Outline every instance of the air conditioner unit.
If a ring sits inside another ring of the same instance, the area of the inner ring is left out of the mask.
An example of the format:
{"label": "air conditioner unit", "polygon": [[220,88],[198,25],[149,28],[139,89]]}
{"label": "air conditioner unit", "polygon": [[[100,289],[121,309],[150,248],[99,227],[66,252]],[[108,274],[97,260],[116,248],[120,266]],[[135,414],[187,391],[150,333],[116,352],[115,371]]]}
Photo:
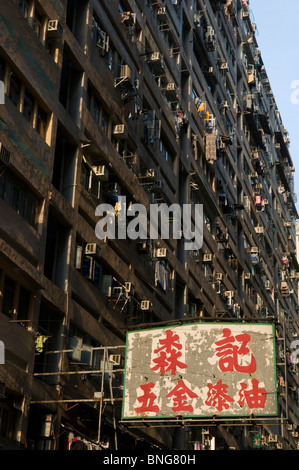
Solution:
{"label": "air conditioner unit", "polygon": [[284,226],[289,227],[293,226],[292,225],[291,222],[286,221],[285,223],[284,221]]}
{"label": "air conditioner unit", "polygon": [[131,80],[132,76],[132,72],[129,66],[127,65],[123,65],[121,66],[120,79],[122,80],[126,79],[127,80]]}
{"label": "air conditioner unit", "polygon": [[103,165],[99,166],[93,166],[92,169],[94,173],[98,176],[100,180],[105,181],[107,181],[109,177],[109,172],[107,168]]}
{"label": "air conditioner unit", "polygon": [[95,255],[99,257],[100,255],[100,250],[99,246],[95,243],[87,243],[86,247],[85,248],[85,252],[84,250],[85,255]]}
{"label": "air conditioner unit", "polygon": [[115,299],[115,298],[119,299],[118,298],[126,297],[126,291],[124,287],[113,287],[111,291],[111,297]]}
{"label": "air conditioner unit", "polygon": [[251,173],[250,177],[253,178],[258,178],[258,173],[256,172],[252,173]]}
{"label": "air conditioner unit", "polygon": [[215,280],[216,282],[221,281],[222,281],[223,277],[223,274],[221,273],[216,273],[215,276]]}
{"label": "air conditioner unit", "polygon": [[131,294],[132,296],[134,293],[134,288],[131,282],[125,282],[125,290],[127,294]]}
{"label": "air conditioner unit", "polygon": [[121,355],[111,354],[109,356],[109,362],[112,362],[114,366],[115,365],[120,365],[121,361]]}
{"label": "air conditioner unit", "polygon": [[231,298],[235,297],[234,296],[234,291],[226,291],[225,293],[226,297]]}
{"label": "air conditioner unit", "polygon": [[132,11],[129,11],[125,12],[121,12],[122,22],[128,21],[133,22],[134,25],[136,22],[136,14],[131,12]]}
{"label": "air conditioner unit", "polygon": [[217,294],[221,294],[222,292],[222,286],[221,282],[216,282],[215,285],[215,289]]}
{"label": "air conditioner unit", "polygon": [[164,7],[160,7],[159,9],[158,7],[157,15],[161,17],[165,17],[166,15],[166,8]]}
{"label": "air conditioner unit", "polygon": [[277,442],[277,438],[278,439],[277,435],[271,434],[269,434],[268,438],[268,442]]}
{"label": "air conditioner unit", "polygon": [[152,189],[155,190],[163,190],[164,188],[164,182],[161,180],[156,180],[153,185]]}
{"label": "air conditioner unit", "polygon": [[176,91],[176,87],[175,83],[168,83],[166,87],[166,90],[169,91]]}
{"label": "air conditioner unit", "polygon": [[150,53],[149,60],[154,61],[158,61],[162,60],[162,56],[161,56],[160,52],[155,52],[151,54]]}
{"label": "air conditioner unit", "polygon": [[263,202],[264,205],[268,205],[269,203],[268,199],[264,199]]}
{"label": "air conditioner unit", "polygon": [[283,449],[283,444],[281,443],[277,443],[276,445],[277,449]]}
{"label": "air conditioner unit", "polygon": [[212,66],[210,67],[209,67],[207,71],[209,74],[213,74],[213,72],[214,70]]}
{"label": "air conditioner unit", "polygon": [[167,255],[167,249],[165,248],[157,248],[157,250],[156,254],[157,258],[165,258]]}
{"label": "air conditioner unit", "polygon": [[233,307],[233,303],[234,293],[233,291],[226,291],[225,294],[225,302],[227,307],[231,308]]}
{"label": "air conditioner unit", "polygon": [[251,278],[251,273],[244,273],[244,279],[248,279],[247,280]]}
{"label": "air conditioner unit", "polygon": [[140,305],[141,309],[141,310],[146,311],[150,311],[152,308],[152,303],[148,300],[142,300]]}
{"label": "air conditioner unit", "polygon": [[62,27],[58,20],[50,20],[48,21],[47,36],[49,38],[61,38],[62,34]]}
{"label": "air conditioner unit", "polygon": [[293,437],[298,437],[299,435],[299,433],[294,431],[291,433]]}
{"label": "air conditioner unit", "polygon": [[117,138],[126,138],[127,136],[127,131],[124,124],[118,124],[113,127],[113,135]]}
{"label": "air conditioner unit", "polygon": [[264,232],[264,228],[262,227],[257,226],[256,228],[255,226],[255,232],[258,234],[263,234]]}
{"label": "air conditioner unit", "polygon": [[228,63],[227,62],[223,62],[222,64],[221,62],[220,69],[223,70],[228,70]]}
{"label": "air conditioner unit", "polygon": [[156,176],[156,171],[153,169],[147,169],[145,173],[145,177],[148,178],[155,178]]}
{"label": "air conditioner unit", "polygon": [[265,283],[265,289],[269,291],[270,289],[271,291],[271,282],[268,280],[266,280]]}
{"label": "air conditioner unit", "polygon": [[253,254],[259,253],[259,251],[258,247],[251,247],[250,252]]}
{"label": "air conditioner unit", "polygon": [[204,254],[203,257],[203,262],[211,262],[213,258],[213,255],[211,254]]}

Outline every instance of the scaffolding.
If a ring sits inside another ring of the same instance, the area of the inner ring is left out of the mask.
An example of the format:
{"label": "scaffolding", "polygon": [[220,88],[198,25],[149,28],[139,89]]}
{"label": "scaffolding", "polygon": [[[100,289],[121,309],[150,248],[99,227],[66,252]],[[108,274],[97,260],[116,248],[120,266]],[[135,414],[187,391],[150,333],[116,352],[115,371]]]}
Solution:
{"label": "scaffolding", "polygon": [[[94,393],[93,398],[70,398],[62,399],[40,400],[32,400],[29,404],[42,405],[52,404],[83,403],[90,403],[99,404],[99,412],[98,427],[97,444],[101,445],[102,419],[104,406],[109,402],[112,406],[112,417],[114,433],[115,446],[115,450],[118,450],[116,417],[115,410],[115,403],[123,400],[122,398],[114,396],[114,388],[118,388],[123,389],[123,384],[117,387],[113,387],[113,375],[117,373],[124,374],[124,368],[113,368],[114,365],[120,365],[120,355],[111,354],[111,352],[123,349],[127,346],[123,345],[119,345],[117,346],[109,346],[95,347],[89,348],[93,351],[102,351],[103,354],[101,362],[103,366],[101,369],[83,370],[71,371],[39,372],[32,375],[40,378],[45,377],[56,376],[87,375],[99,375],[100,390]],[[73,348],[71,349],[66,349],[50,351],[45,352],[46,355],[74,353],[72,352],[83,351],[83,348]],[[108,378],[109,397],[105,397],[104,390],[105,388],[106,378]],[[111,363],[112,367],[106,367]]]}

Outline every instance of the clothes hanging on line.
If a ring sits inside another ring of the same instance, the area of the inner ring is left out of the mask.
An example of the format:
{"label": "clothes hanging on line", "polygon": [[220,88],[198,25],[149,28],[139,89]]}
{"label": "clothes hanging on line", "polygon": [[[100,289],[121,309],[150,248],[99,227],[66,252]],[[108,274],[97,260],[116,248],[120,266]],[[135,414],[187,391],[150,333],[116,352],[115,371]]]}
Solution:
{"label": "clothes hanging on line", "polygon": [[155,267],[155,286],[160,285],[162,289],[166,291],[168,288],[168,272],[167,270],[160,261],[157,261]]}

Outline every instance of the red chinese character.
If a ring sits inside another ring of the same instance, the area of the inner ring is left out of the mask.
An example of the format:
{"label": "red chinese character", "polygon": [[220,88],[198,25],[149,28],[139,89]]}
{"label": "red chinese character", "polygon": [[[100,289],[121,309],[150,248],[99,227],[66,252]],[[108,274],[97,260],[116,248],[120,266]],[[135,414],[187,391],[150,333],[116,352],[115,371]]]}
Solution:
{"label": "red chinese character", "polygon": [[[231,372],[235,371],[245,373],[252,373],[256,371],[256,361],[252,353],[250,357],[250,363],[247,365],[239,365],[239,355],[243,358],[251,352],[247,346],[247,345],[251,338],[248,334],[240,334],[235,337],[231,335],[231,330],[227,328],[223,328],[223,337],[224,338],[214,343],[218,346],[216,349],[218,352],[215,356],[220,357],[219,362],[219,367],[222,372]],[[242,344],[240,345],[232,345],[236,340]]]}
{"label": "red chinese character", "polygon": [[166,339],[159,340],[159,343],[163,346],[154,350],[154,353],[160,353],[160,355],[152,361],[156,364],[151,370],[155,371],[160,369],[161,376],[164,376],[165,371],[171,371],[171,375],[175,375],[176,369],[179,368],[187,368],[187,365],[183,363],[178,360],[183,354],[179,351],[182,349],[182,345],[175,342],[179,339],[179,335],[174,335],[171,330],[166,330]]}
{"label": "red chinese character", "polygon": [[151,382],[140,386],[144,393],[145,394],[137,398],[137,400],[143,404],[139,407],[134,409],[136,413],[157,412],[161,411],[157,405],[154,405],[154,401],[157,397],[156,396],[152,391],[151,393],[151,389],[155,386],[153,382]]}
{"label": "red chinese character", "polygon": [[198,395],[197,395],[186,386],[183,380],[179,380],[177,385],[176,386],[167,396],[168,398],[173,397],[173,401],[174,405],[171,409],[175,412],[180,411],[186,411],[193,412],[193,408],[192,405],[188,405],[187,398],[188,395],[190,399],[191,398],[198,398]]}
{"label": "red chinese character", "polygon": [[176,333],[175,336],[171,330],[167,330],[166,333],[166,339],[161,339],[160,338],[159,343],[163,345],[159,348],[154,350],[154,353],[159,353],[161,350],[166,349],[166,353],[168,353],[169,354],[172,350],[172,346],[179,350],[183,349],[182,348],[182,345],[175,342],[179,339],[179,337]]}
{"label": "red chinese character", "polygon": [[252,379],[252,389],[247,391],[248,385],[244,383],[241,383],[241,389],[239,393],[240,398],[239,403],[240,406],[244,406],[245,402],[246,401],[250,409],[255,408],[264,408],[266,402],[267,396],[266,398],[267,393],[264,387],[259,388],[259,381],[256,379]]}
{"label": "red chinese character", "polygon": [[227,390],[228,386],[222,383],[222,379],[221,381],[220,379],[216,385],[210,384],[208,384],[209,390],[207,395],[208,397],[204,404],[206,404],[210,406],[214,406],[220,412],[224,409],[228,409],[230,405],[226,402],[231,402],[235,401],[228,395],[227,394]]}

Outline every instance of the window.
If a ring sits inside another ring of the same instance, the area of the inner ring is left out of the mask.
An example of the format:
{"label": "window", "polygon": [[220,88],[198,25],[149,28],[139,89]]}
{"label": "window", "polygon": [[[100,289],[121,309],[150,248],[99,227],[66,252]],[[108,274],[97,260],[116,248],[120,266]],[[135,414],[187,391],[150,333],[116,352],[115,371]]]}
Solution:
{"label": "window", "polygon": [[[11,101],[24,116],[27,121],[34,127],[44,140],[46,140],[47,134],[47,127],[49,120],[49,114],[39,105],[35,96],[31,93],[14,72],[11,72],[9,82],[9,91],[8,96]],[[0,58],[0,80],[3,81],[5,74],[6,63]]]}
{"label": "window", "polygon": [[93,16],[92,23],[92,39],[94,43],[95,43],[99,51],[100,55],[104,56],[107,52],[109,48],[109,36],[105,33],[107,32],[103,31],[99,25],[99,21],[94,17]]}
{"label": "window", "polygon": [[94,93],[91,86],[88,87],[87,96],[87,107],[91,113],[95,121],[100,127],[103,132],[107,137],[108,134],[109,118],[109,114],[104,110],[101,102]]}
{"label": "window", "polygon": [[29,122],[31,125],[33,121],[34,103],[34,98],[32,94],[26,89],[25,90],[24,94],[23,107],[23,114],[28,122]]}
{"label": "window", "polygon": [[174,156],[171,151],[169,147],[165,141],[161,139],[160,138],[159,145],[159,149],[162,155],[166,162],[170,163],[171,167],[173,164],[174,160]]}
{"label": "window", "polygon": [[5,402],[2,402],[0,406],[0,437],[12,440],[16,439],[15,438],[15,433],[16,425],[21,414],[19,410],[14,407],[15,400],[11,397],[5,399]]}
{"label": "window", "polygon": [[27,290],[22,286],[21,285],[19,294],[18,313],[18,318],[24,320],[28,319],[29,308],[30,304],[30,292]]}
{"label": "window", "polygon": [[18,77],[14,74],[12,73],[10,78],[10,82],[9,97],[15,106],[19,107],[20,101],[21,82]]}
{"label": "window", "polygon": [[108,130],[109,118],[105,111],[103,109],[102,111],[101,128],[105,135],[108,135]]}
{"label": "window", "polygon": [[12,316],[13,312],[13,306],[14,288],[15,284],[13,280],[6,276],[5,277],[3,292],[2,308],[1,309],[3,314],[7,316]]}
{"label": "window", "polygon": [[44,140],[46,138],[47,118],[47,113],[39,106],[37,111],[36,128],[37,131]]}
{"label": "window", "polygon": [[94,97],[92,109],[92,115],[96,123],[99,124],[100,120],[100,115],[101,105],[97,98],[95,97]]}
{"label": "window", "polygon": [[11,207],[20,215],[26,219],[29,224],[35,227],[36,223],[36,215],[38,202],[37,199],[27,186],[25,183],[24,183],[12,173],[6,170],[0,178],[0,197]]}
{"label": "window", "polygon": [[42,39],[42,14],[41,16],[35,8],[34,18],[33,19],[33,24],[32,26],[35,33],[39,39]]}
{"label": "window", "polygon": [[84,157],[83,158],[81,169],[81,183],[82,187],[86,189],[91,195],[97,199],[99,199],[100,195],[100,183],[98,178],[94,172],[93,171],[91,167],[86,161]]}
{"label": "window", "polygon": [[18,7],[20,12],[25,19],[28,19],[29,17],[29,10],[30,6],[29,4],[29,0],[19,0],[19,4]]}

